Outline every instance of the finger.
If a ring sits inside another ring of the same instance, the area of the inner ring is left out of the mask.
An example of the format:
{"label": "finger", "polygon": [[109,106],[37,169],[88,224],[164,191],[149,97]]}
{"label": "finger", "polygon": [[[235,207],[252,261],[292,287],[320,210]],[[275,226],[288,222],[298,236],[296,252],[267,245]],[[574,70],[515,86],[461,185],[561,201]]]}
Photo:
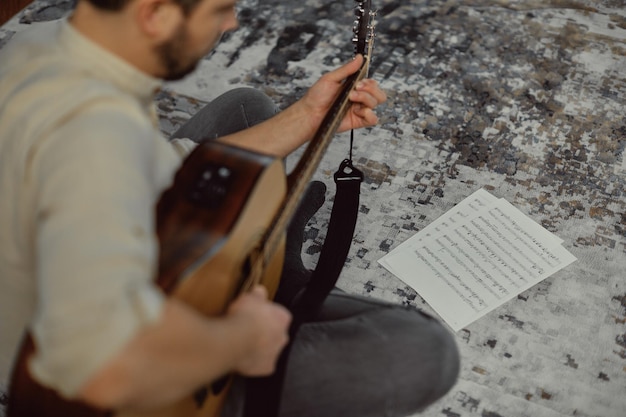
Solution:
{"label": "finger", "polygon": [[361,67],[364,57],[359,53],[353,60],[334,70],[326,74],[327,78],[332,81],[339,82],[343,80],[357,71]]}
{"label": "finger", "polygon": [[365,107],[372,108],[376,107],[379,103],[378,99],[370,93],[363,91],[352,91],[349,97],[352,102],[360,104]]}
{"label": "finger", "polygon": [[377,124],[379,120],[377,115],[371,108],[367,108],[359,105],[355,105],[357,106],[353,106],[353,112],[360,120],[363,126],[373,126]]}
{"label": "finger", "polygon": [[264,286],[260,285],[257,285],[250,290],[250,294],[260,298],[266,299],[268,298],[268,294],[267,290]]}
{"label": "finger", "polygon": [[291,322],[293,317],[292,316],[291,312],[286,308],[280,304],[276,304],[277,310],[277,316],[285,326],[286,327],[288,327]]}
{"label": "finger", "polygon": [[364,79],[358,83],[355,87],[355,91],[363,91],[374,96],[379,104],[383,103],[387,100],[387,96],[385,92],[379,87],[378,82],[372,79]]}

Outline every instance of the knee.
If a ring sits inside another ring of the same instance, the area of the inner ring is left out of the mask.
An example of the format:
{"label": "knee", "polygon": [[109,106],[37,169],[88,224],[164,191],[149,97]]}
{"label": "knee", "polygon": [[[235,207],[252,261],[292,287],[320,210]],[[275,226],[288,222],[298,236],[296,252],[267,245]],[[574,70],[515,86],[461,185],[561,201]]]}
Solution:
{"label": "knee", "polygon": [[218,99],[225,102],[236,103],[241,108],[245,116],[248,127],[252,126],[270,118],[278,112],[278,108],[272,99],[268,95],[261,91],[250,87],[242,87],[227,91]]}
{"label": "knee", "polygon": [[438,373],[436,371],[436,378],[433,379],[432,393],[433,401],[445,395],[456,383],[458,378],[460,367],[460,357],[457,345],[453,334],[437,321],[431,318],[433,322],[431,336],[433,342],[431,346],[436,361],[439,365]]}
{"label": "knee", "polygon": [[406,312],[404,322],[402,326],[402,337],[403,342],[402,355],[406,358],[410,358],[407,363],[413,370],[411,375],[406,377],[411,381],[406,394],[412,398],[409,402],[410,408],[414,411],[422,410],[445,395],[455,384],[459,375],[460,359],[456,342],[453,334],[437,320],[425,314],[409,308]]}
{"label": "knee", "polygon": [[231,90],[224,94],[232,94],[244,97],[244,101],[253,101],[263,103],[271,107],[275,107],[273,100],[266,94],[260,90],[255,88],[249,87],[239,87]]}

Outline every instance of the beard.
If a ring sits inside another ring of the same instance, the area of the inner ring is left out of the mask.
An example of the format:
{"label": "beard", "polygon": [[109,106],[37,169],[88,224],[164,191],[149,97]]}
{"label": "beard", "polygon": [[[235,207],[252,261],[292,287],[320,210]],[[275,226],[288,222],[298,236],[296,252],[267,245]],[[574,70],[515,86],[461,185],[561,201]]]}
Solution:
{"label": "beard", "polygon": [[165,74],[162,78],[167,81],[172,81],[179,80],[183,78],[194,71],[203,56],[190,56],[185,49],[188,48],[187,35],[186,27],[182,23],[171,38],[157,47],[156,52],[165,70]]}

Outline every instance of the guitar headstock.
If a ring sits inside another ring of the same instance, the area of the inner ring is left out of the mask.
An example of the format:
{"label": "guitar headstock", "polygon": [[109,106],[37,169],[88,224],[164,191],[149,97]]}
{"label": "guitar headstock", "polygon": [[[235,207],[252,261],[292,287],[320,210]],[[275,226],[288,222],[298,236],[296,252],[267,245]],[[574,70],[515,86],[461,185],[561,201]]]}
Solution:
{"label": "guitar headstock", "polygon": [[376,12],[371,10],[371,0],[356,0],[355,12],[356,18],[353,29],[354,35],[352,41],[355,46],[355,54],[361,54],[365,56],[366,60],[370,60],[373,45],[374,35],[374,19],[376,15]]}

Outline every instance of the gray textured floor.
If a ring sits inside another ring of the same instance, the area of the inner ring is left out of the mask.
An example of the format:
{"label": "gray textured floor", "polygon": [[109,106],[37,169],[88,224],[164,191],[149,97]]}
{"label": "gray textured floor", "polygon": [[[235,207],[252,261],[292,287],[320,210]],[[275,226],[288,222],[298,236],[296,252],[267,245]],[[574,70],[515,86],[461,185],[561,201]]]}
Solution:
{"label": "gray textured floor", "polygon": [[[463,360],[461,379],[451,392],[422,415],[428,416],[465,417],[626,417],[626,172],[624,152],[626,145],[626,6],[624,1],[380,1],[373,2],[379,10],[373,75],[388,92],[389,101],[381,110],[381,126],[357,133],[354,159],[366,174],[356,235],[340,284],[347,291],[419,306],[431,312],[419,295],[377,264],[378,259],[481,186],[504,198],[565,241],[565,245],[579,260],[456,334]],[[231,87],[246,85],[263,89],[283,107],[294,101],[317,76],[351,57],[352,1],[310,0],[301,1],[249,0],[242,2],[241,29],[229,36],[189,79],[168,86],[158,97],[164,133],[170,132],[196,108]],[[69,2],[40,1],[0,30],[0,46],[28,24],[57,18],[67,10]],[[328,200],[332,198],[332,174],[347,152],[346,135],[341,135],[331,146],[315,177],[329,184]],[[329,201],[307,228],[307,262],[313,265],[326,231],[330,207]]]}

